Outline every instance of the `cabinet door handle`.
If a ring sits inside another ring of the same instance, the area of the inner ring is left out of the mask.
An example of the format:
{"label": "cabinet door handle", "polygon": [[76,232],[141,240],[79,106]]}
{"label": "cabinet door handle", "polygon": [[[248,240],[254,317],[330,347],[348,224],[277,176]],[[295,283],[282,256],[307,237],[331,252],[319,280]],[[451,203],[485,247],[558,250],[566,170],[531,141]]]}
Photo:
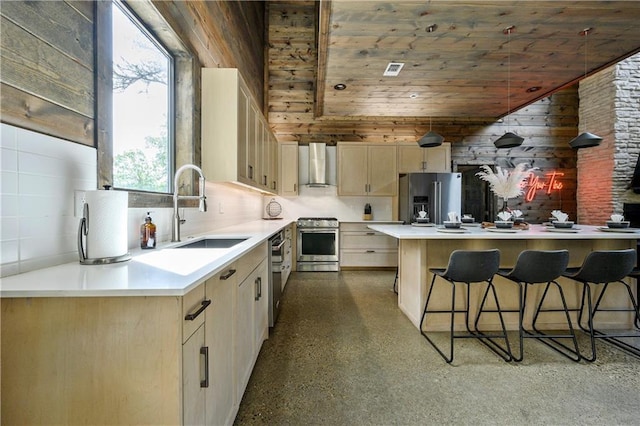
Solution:
{"label": "cabinet door handle", "polygon": [[254,300],[257,301],[259,300],[259,288],[258,290],[259,282],[259,278],[256,278],[254,282],[254,287],[255,293]]}
{"label": "cabinet door handle", "polygon": [[226,272],[220,276],[220,280],[226,280],[232,276],[237,271],[234,269],[230,269],[230,270]]}
{"label": "cabinet door handle", "polygon": [[297,190],[297,184],[294,183],[293,187],[293,191],[296,192]]}
{"label": "cabinet door handle", "polygon": [[253,166],[249,165],[248,168],[248,176],[249,174],[248,178],[250,179],[253,179]]}
{"label": "cabinet door handle", "polygon": [[194,320],[211,304],[211,300],[206,300],[206,299],[201,302],[201,306],[200,307],[197,311],[193,313],[189,313],[185,316],[185,320],[193,321]]}
{"label": "cabinet door handle", "polygon": [[204,373],[205,377],[204,380],[201,380],[200,385],[201,388],[208,388],[209,386],[209,356],[208,347],[205,346],[200,348],[200,354],[205,356],[204,357]]}
{"label": "cabinet door handle", "polygon": [[258,299],[261,299],[262,295],[262,281],[261,277],[259,277],[257,278],[258,282]]}

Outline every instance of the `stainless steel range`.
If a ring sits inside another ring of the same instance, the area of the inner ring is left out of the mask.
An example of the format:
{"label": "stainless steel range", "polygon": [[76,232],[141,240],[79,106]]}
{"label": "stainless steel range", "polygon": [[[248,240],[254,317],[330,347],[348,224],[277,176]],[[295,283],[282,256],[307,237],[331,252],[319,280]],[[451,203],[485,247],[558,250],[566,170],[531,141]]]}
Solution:
{"label": "stainless steel range", "polygon": [[335,218],[303,218],[298,218],[297,225],[297,271],[339,271],[339,221]]}

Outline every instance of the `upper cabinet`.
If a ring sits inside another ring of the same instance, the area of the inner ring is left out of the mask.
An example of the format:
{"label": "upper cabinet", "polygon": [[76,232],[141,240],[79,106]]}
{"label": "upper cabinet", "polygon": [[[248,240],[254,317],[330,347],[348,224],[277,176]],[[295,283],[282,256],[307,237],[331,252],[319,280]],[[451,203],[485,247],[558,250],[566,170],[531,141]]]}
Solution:
{"label": "upper cabinet", "polygon": [[398,144],[398,173],[427,172],[451,172],[451,147],[450,143],[444,143],[439,147],[423,148],[414,143],[412,144]]}
{"label": "upper cabinet", "polygon": [[278,160],[280,173],[279,178],[280,185],[279,192],[280,195],[286,197],[294,197],[298,195],[298,146],[297,142],[286,142],[279,145],[279,155]]}
{"label": "upper cabinet", "polygon": [[363,195],[374,196],[396,196],[397,189],[396,145],[386,144],[341,143],[337,146],[338,160],[338,195],[345,196],[359,196]]}
{"label": "upper cabinet", "polygon": [[257,103],[251,96],[245,82],[237,69],[227,68],[203,68],[202,73],[202,108],[201,129],[202,169],[208,181],[239,182],[264,191],[276,192],[278,187],[274,158],[276,154],[275,139]]}

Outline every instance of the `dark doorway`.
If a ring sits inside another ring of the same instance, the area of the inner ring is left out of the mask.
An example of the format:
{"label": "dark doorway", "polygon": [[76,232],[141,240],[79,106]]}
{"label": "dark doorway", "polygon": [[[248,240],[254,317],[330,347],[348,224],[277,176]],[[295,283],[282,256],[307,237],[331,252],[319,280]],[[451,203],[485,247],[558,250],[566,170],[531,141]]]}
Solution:
{"label": "dark doorway", "polygon": [[490,190],[487,182],[480,179],[475,175],[481,169],[477,166],[473,165],[458,165],[456,170],[462,174],[462,214],[469,214],[473,216],[476,222],[488,221],[493,222],[497,209],[496,202],[496,198]]}

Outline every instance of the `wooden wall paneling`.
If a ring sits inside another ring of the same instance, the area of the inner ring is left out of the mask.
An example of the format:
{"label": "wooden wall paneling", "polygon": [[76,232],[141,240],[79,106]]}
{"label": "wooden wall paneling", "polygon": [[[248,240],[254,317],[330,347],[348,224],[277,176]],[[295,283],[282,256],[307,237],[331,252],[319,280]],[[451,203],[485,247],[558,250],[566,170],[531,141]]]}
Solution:
{"label": "wooden wall paneling", "polygon": [[110,2],[96,2],[96,22],[94,28],[96,35],[96,57],[95,74],[96,98],[100,100],[100,107],[96,111],[96,146],[98,150],[98,172],[97,180],[98,188],[103,188],[104,185],[113,185],[113,134],[112,130],[113,114],[113,85],[112,32],[111,17],[112,11]]}
{"label": "wooden wall paneling", "polygon": [[157,6],[167,13],[178,23],[195,52],[201,64],[206,67],[238,68],[244,77],[255,99],[263,100],[264,84],[263,74],[264,66],[264,37],[265,19],[263,2],[222,1],[210,2],[194,2],[172,1],[170,2],[155,2]]}
{"label": "wooden wall paneling", "polygon": [[1,38],[2,42],[2,81],[6,84],[36,94],[46,100],[55,103],[73,111],[89,117],[93,116],[94,101],[93,84],[93,64],[82,64],[76,59],[63,54],[52,44],[52,40],[35,37],[31,32],[31,28],[24,28],[3,17]]}
{"label": "wooden wall paneling", "polygon": [[93,40],[93,2],[61,2],[4,2],[0,10],[2,30],[0,34],[2,72],[0,78],[2,83],[1,102],[2,121],[11,124],[94,147],[94,131]]}
{"label": "wooden wall paneling", "polygon": [[93,7],[92,2],[3,2],[0,14],[18,26],[25,29],[35,38],[45,40],[66,56],[72,58],[89,69],[93,69]]}
{"label": "wooden wall paneling", "polygon": [[10,86],[3,83],[0,87],[0,92],[2,93],[0,114],[3,122],[20,127],[90,146],[94,146],[94,119],[85,116],[68,110],[58,105]]}
{"label": "wooden wall paneling", "polygon": [[[316,91],[317,56],[316,39],[316,3],[311,1],[301,1],[299,2],[270,2],[268,13],[268,37],[269,49],[268,53],[269,89],[269,121],[275,130],[274,123],[280,122],[275,117],[283,117],[285,121],[301,125],[301,133],[310,134],[303,126],[314,121],[314,103]],[[323,141],[327,138],[321,137],[316,141]],[[283,94],[279,91],[285,91],[289,94]],[[276,98],[272,97],[275,91]],[[281,136],[275,135],[280,140]],[[286,114],[276,114],[282,112]]]}

